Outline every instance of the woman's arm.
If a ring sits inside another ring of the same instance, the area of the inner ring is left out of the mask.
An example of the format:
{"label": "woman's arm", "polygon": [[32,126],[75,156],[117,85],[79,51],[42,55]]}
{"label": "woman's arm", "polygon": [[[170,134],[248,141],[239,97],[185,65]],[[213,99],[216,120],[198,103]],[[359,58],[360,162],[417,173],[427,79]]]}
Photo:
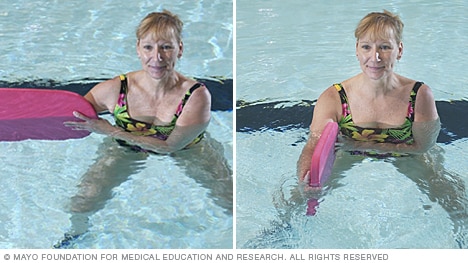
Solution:
{"label": "woman's arm", "polygon": [[91,103],[97,113],[105,112],[107,111],[111,112],[116,104],[119,96],[121,83],[120,78],[118,76],[114,78],[100,83],[93,87],[84,97],[87,100]]}
{"label": "woman's arm", "polygon": [[[84,98],[90,102],[96,112],[100,113],[109,111],[110,112],[117,102],[121,85],[119,76],[115,78],[102,82],[93,87],[84,97]],[[89,131],[107,135],[118,131],[118,128],[111,125],[107,120],[99,118],[95,119],[87,117],[79,112],[74,112],[75,117],[81,120],[80,122],[72,121],[65,122],[64,125],[76,130],[89,130]]]}
{"label": "woman's arm", "polygon": [[211,115],[211,96],[208,90],[205,86],[201,86],[192,93],[177,121],[174,129],[165,141],[157,138],[146,136],[140,136],[129,133],[118,127],[113,126],[107,121],[103,119],[92,119],[79,113],[75,113],[76,117],[85,122],[68,122],[67,125],[76,129],[84,129],[93,132],[114,137],[114,138],[126,141],[130,144],[138,146],[145,149],[164,154],[171,153],[184,148],[205,130],[209,123]]}
{"label": "woman's arm", "polygon": [[110,134],[113,138],[124,140],[133,145],[139,146],[145,149],[160,153],[171,153],[184,148],[205,130],[209,123],[211,116],[211,96],[208,90],[205,86],[201,86],[192,93],[176,123],[176,126],[169,136],[165,141],[156,138],[145,136],[137,136],[124,131],[119,128]]}
{"label": "woman's arm", "polygon": [[302,151],[297,164],[297,175],[300,181],[303,181],[310,169],[311,160],[315,147],[319,139],[321,134],[327,123],[332,121],[337,122],[339,117],[341,114],[341,105],[339,95],[334,86],[332,86],[323,92],[317,101],[314,109],[312,121],[310,127],[308,140]]}
{"label": "woman's arm", "polygon": [[418,122],[414,122],[412,128],[414,141],[413,144],[409,144],[401,143],[397,144],[389,143],[363,142],[343,137],[339,138],[342,145],[341,149],[346,150],[369,151],[374,151],[380,153],[387,153],[391,152],[396,153],[419,154],[425,153],[435,145],[441,127],[440,118],[432,121]]}
{"label": "woman's arm", "polygon": [[438,114],[434,97],[430,88],[426,85],[422,85],[417,94],[415,104],[415,117],[412,128],[414,140],[413,145],[401,145],[398,150],[403,152],[414,153],[425,153],[436,144],[437,138],[439,134],[441,126],[440,119]]}

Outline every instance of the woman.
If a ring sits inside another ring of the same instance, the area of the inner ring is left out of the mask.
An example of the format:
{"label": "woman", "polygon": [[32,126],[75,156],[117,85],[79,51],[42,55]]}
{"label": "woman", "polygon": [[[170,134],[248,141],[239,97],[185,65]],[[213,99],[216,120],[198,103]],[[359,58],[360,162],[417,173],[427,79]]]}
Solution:
{"label": "woman", "polygon": [[[137,29],[137,53],[142,65],[141,70],[124,74],[99,84],[92,88],[85,96],[97,112],[112,112],[117,126],[111,125],[107,120],[90,118],[78,112],[73,113],[82,121],[64,123],[69,127],[88,130],[114,138],[124,149],[109,139],[105,139],[98,152],[98,159],[84,175],[79,185],[79,191],[71,200],[71,215],[72,228],[55,247],[60,248],[73,246],[73,240],[89,229],[88,216],[101,209],[112,196],[112,189],[128,179],[128,177],[142,169],[148,153],[171,154],[177,164],[186,167],[189,176],[210,190],[215,202],[225,209],[227,213],[232,214],[232,172],[224,157],[218,143],[207,135],[203,143],[199,143],[205,136],[205,130],[209,124],[211,111],[211,96],[206,86],[182,75],[175,70],[175,64],[182,55],[184,46],[181,37],[183,23],[177,16],[168,11],[149,13],[141,22]],[[179,151],[190,147],[191,151]],[[202,154],[205,158],[193,158]]]}
{"label": "woman", "polygon": [[362,69],[361,73],[338,84],[333,85],[323,92],[316,103],[308,140],[300,156],[297,167],[298,176],[301,181],[305,181],[309,171],[311,157],[319,137],[326,124],[331,121],[338,122],[341,133],[345,139],[345,148],[364,154],[403,153],[424,153],[435,144],[440,128],[440,123],[434,99],[430,88],[425,84],[402,76],[394,72],[394,66],[403,54],[402,32],[403,24],[399,17],[386,10],[381,13],[370,13],[362,19],[355,30],[356,44],[356,55]]}
{"label": "woman", "polygon": [[129,145],[135,149],[160,153],[171,153],[184,148],[199,141],[210,120],[211,99],[209,91],[204,85],[184,76],[175,70],[176,61],[183,55],[183,43],[181,37],[183,23],[177,16],[166,10],[147,15],[141,22],[136,32],[137,40],[137,53],[142,65],[141,70],[122,75],[97,85],[84,96],[93,106],[97,113],[108,111],[113,113],[117,126],[112,126],[109,122],[103,119],[91,119],[76,111],[75,116],[85,122],[67,122],[66,125],[76,129],[84,129],[113,137],[122,144]]}

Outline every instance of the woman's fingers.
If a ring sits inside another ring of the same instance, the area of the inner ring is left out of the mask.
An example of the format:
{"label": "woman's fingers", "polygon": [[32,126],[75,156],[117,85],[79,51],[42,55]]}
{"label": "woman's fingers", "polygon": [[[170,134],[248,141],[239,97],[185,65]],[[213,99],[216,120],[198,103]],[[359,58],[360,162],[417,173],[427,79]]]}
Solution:
{"label": "woman's fingers", "polygon": [[73,111],[73,115],[78,118],[82,120],[86,121],[90,120],[90,118],[81,113],[77,111]]}
{"label": "woman's fingers", "polygon": [[74,122],[70,121],[68,122],[64,122],[64,125],[67,127],[69,127],[75,130],[88,130],[88,125],[86,125],[86,122]]}
{"label": "woman's fingers", "polygon": [[64,122],[65,127],[69,127],[75,130],[88,130],[90,129],[90,125],[89,121],[92,119],[83,114],[77,111],[74,111],[73,114],[75,117],[84,121],[70,121]]}

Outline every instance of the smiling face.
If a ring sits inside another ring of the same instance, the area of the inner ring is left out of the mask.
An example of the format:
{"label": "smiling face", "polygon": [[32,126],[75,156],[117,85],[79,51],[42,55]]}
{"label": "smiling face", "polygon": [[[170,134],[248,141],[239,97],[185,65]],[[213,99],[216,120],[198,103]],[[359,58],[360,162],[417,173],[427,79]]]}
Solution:
{"label": "smiling face", "polygon": [[182,42],[177,42],[176,37],[165,37],[163,38],[159,37],[155,34],[148,34],[137,41],[137,52],[143,69],[154,79],[161,79],[172,76],[175,72],[175,66],[177,59],[182,56],[183,46]]}
{"label": "smiling face", "polygon": [[388,11],[384,10],[384,12],[374,12],[367,15],[360,21],[355,31],[355,36],[357,40],[356,45],[356,54],[359,60],[362,71],[370,78],[376,80],[392,74],[395,62],[401,58],[403,52],[402,33],[404,25],[398,16]]}
{"label": "smiling face", "polygon": [[398,43],[396,42],[395,38],[391,38],[383,40],[374,40],[367,34],[362,38],[358,39],[356,46],[356,53],[362,70],[370,79],[377,80],[392,74],[395,62],[400,59],[403,51],[403,46],[402,42]]}
{"label": "smiling face", "polygon": [[166,10],[162,12],[154,12],[149,14],[141,21],[136,33],[137,41],[137,52],[144,70],[154,79],[160,79],[169,78],[175,74],[175,66],[177,59],[181,57],[183,52],[183,46],[181,38],[183,23],[177,16]]}

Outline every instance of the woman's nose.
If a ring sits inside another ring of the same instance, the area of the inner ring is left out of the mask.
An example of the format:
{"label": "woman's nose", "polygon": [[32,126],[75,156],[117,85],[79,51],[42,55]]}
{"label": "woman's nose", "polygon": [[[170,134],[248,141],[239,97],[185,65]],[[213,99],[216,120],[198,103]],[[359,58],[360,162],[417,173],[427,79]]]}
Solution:
{"label": "woman's nose", "polygon": [[157,61],[162,61],[162,59],[160,51],[157,49],[156,48],[153,56],[153,58]]}
{"label": "woman's nose", "polygon": [[379,50],[374,49],[371,53],[371,59],[374,61],[380,62],[381,60],[380,55],[378,51]]}

